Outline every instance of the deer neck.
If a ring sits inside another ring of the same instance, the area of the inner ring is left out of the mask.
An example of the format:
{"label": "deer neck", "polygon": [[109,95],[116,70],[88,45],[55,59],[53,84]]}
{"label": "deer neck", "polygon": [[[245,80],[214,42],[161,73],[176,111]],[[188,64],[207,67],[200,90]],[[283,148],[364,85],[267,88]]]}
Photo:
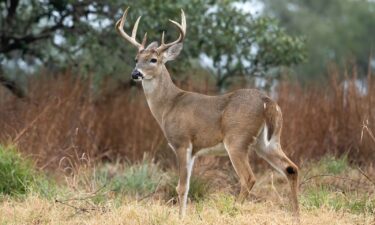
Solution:
{"label": "deer neck", "polygon": [[164,64],[160,74],[154,78],[149,80],[143,80],[142,83],[143,88],[147,102],[152,113],[160,125],[162,124],[163,114],[169,110],[173,105],[173,100],[183,91],[176,86],[175,86],[170,77],[169,73]]}

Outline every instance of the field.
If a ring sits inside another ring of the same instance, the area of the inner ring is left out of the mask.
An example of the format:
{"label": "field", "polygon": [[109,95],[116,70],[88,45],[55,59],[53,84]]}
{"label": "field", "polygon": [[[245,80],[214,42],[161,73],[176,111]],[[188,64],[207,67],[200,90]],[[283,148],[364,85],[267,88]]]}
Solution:
{"label": "field", "polygon": [[[89,79],[78,78],[69,72],[56,76],[42,74],[31,79],[28,85],[30,96],[24,100],[17,99],[4,90],[0,90],[0,189],[0,224],[249,224],[292,224],[297,222],[290,212],[287,182],[252,151],[249,158],[257,178],[251,197],[242,204],[234,199],[240,190],[237,178],[227,158],[209,157],[198,159],[194,169],[188,207],[188,217],[181,222],[178,218],[178,211],[175,188],[177,182],[175,156],[168,147],[161,132],[150,113],[142,92],[139,88],[125,84],[116,87],[109,81],[99,88],[93,86]],[[349,76],[333,70],[329,83],[310,85],[306,88],[300,84],[286,81],[279,84],[273,94],[283,110],[284,120],[282,143],[286,153],[301,169],[300,188],[301,224],[375,224],[375,169],[373,164],[375,157],[375,88],[370,74],[364,80],[367,86],[359,86],[355,71]],[[209,94],[217,93],[207,80],[180,82],[182,88]]]}
{"label": "field", "polygon": [[[145,160],[140,164],[128,166],[108,164],[92,169],[81,171],[75,176],[68,176],[57,185],[48,181],[34,180],[36,186],[30,183],[30,188],[25,195],[3,196],[0,211],[2,224],[182,224],[297,224],[296,218],[292,216],[288,202],[288,195],[287,184],[283,178],[267,169],[261,174],[257,174],[258,182],[253,189],[251,197],[243,204],[236,202],[234,195],[238,190],[238,186],[235,180],[233,171],[219,170],[218,174],[226,177],[213,177],[209,170],[197,177],[196,172],[192,184],[187,216],[182,222],[178,217],[178,208],[176,204],[173,183],[173,171],[162,171],[157,164]],[[336,159],[329,157],[310,165],[302,171],[300,202],[301,206],[301,215],[300,219],[302,224],[375,224],[375,196],[373,182],[365,176],[372,171],[364,171],[350,167],[346,158]]]}

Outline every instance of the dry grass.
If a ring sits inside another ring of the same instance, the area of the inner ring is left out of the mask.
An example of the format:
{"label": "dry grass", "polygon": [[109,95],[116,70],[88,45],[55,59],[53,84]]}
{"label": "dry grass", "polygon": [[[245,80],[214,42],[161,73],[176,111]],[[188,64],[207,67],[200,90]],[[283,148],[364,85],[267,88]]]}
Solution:
{"label": "dry grass", "polygon": [[[143,224],[217,224],[215,225],[228,224],[295,224],[295,219],[287,212],[271,202],[255,203],[249,202],[242,205],[236,204],[232,207],[236,207],[236,213],[232,214],[222,209],[220,202],[213,200],[211,204],[206,204],[202,207],[192,203],[188,208],[188,217],[181,222],[178,218],[178,208],[174,206],[169,206],[162,202],[157,201],[141,202],[132,202],[116,207],[111,203],[106,204],[102,211],[96,210],[85,212],[78,212],[72,207],[49,201],[33,196],[31,196],[24,201],[18,202],[11,200],[5,201],[0,205],[1,223],[4,224]],[[372,224],[375,222],[373,218],[362,215],[351,214],[343,211],[335,211],[322,207],[323,208],[308,211],[302,209],[301,218],[302,224],[338,224],[342,225],[347,224]]]}
{"label": "dry grass", "polygon": [[[236,203],[235,198],[239,186],[237,180],[233,179],[234,173],[229,164],[222,165],[218,168],[204,169],[205,165],[201,162],[193,175],[211,184],[209,192],[204,192],[202,197],[197,198],[193,196],[189,198],[188,211],[188,217],[181,222],[178,218],[178,208],[176,203],[169,194],[170,190],[174,190],[175,186],[169,187],[168,182],[170,172],[161,170],[158,165],[146,159],[143,163],[130,165],[116,164],[97,164],[92,167],[79,166],[73,174],[65,176],[65,182],[61,181],[55,190],[41,187],[49,192],[45,195],[38,194],[38,189],[33,190],[23,197],[0,196],[0,224],[220,224],[296,224],[296,219],[292,216],[288,198],[289,188],[285,178],[278,174],[266,170],[256,173],[257,181],[248,200],[243,204]],[[327,157],[320,161],[310,163],[301,170],[300,196],[301,218],[302,224],[375,224],[375,184],[372,179],[374,174],[373,168],[369,167],[365,170],[360,170],[349,165],[346,158],[336,159],[332,157]],[[199,186],[192,182],[190,192],[200,193]],[[122,184],[119,191],[117,184]],[[218,161],[209,160],[211,164]],[[151,181],[154,185],[147,185]],[[139,183],[140,179],[145,181]]]}
{"label": "dry grass", "polygon": [[[79,79],[68,72],[57,76],[41,75],[29,80],[30,101],[20,101],[0,87],[0,142],[16,144],[22,152],[34,159],[40,168],[61,168],[74,167],[84,162],[127,160],[132,162],[141,160],[145,152],[168,167],[173,167],[175,160],[169,149],[159,128],[148,108],[141,88],[124,85],[111,88],[111,81],[95,92],[89,79]],[[375,121],[375,88],[370,73],[365,83],[367,93],[363,94],[356,86],[356,71],[341,74],[336,70],[332,70],[330,83],[305,87],[291,82],[284,82],[279,85],[276,98],[282,109],[284,117],[283,146],[288,155],[300,165],[311,159],[319,159],[328,153],[339,156],[348,153],[350,161],[360,165],[365,164],[372,164],[375,157],[375,139],[373,134]],[[200,92],[214,94],[207,82],[195,83],[185,82],[181,87],[190,90],[194,87],[201,87]],[[254,169],[262,161],[252,155],[251,159]]]}

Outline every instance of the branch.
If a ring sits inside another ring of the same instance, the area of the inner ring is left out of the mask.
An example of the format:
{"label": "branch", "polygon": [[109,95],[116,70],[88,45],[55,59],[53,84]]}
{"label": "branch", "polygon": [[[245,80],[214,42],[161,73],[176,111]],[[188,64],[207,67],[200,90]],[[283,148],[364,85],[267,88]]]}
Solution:
{"label": "branch", "polygon": [[19,98],[24,98],[26,97],[24,91],[13,81],[5,77],[1,74],[0,75],[0,84],[10,91],[16,96]]}
{"label": "branch", "polygon": [[14,16],[19,3],[19,0],[12,0],[10,1],[10,5],[7,9],[7,17],[6,19],[8,23],[12,20]]}

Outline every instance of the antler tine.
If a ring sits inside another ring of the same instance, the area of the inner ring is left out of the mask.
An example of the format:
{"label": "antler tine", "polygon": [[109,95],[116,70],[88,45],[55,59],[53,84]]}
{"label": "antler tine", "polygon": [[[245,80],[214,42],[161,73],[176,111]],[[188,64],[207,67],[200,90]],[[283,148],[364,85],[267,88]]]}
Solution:
{"label": "antler tine", "polygon": [[115,26],[117,31],[119,32],[121,36],[135,46],[140,50],[144,48],[144,43],[141,44],[136,41],[136,34],[141,16],[137,19],[134,26],[132,31],[132,35],[130,37],[124,30],[124,26],[128,12],[128,11],[130,7],[127,7],[123,14],[122,18],[121,19],[117,21]]}
{"label": "antler tine", "polygon": [[138,27],[139,22],[141,18],[141,16],[139,16],[136,21],[133,28],[131,37],[134,39],[136,38],[136,34]]}
{"label": "antler tine", "polygon": [[180,43],[184,40],[186,33],[186,19],[184,11],[181,8],[181,24],[173,20],[169,19],[169,21],[175,25],[178,29],[180,33],[178,39],[175,41],[167,44],[166,45],[164,41],[164,37],[165,35],[163,31],[162,36],[161,44],[157,49],[158,52],[162,52],[169,48],[170,47],[178,43]]}
{"label": "antler tine", "polygon": [[146,46],[147,38],[147,32],[146,32],[143,38],[142,45],[144,48]]}

